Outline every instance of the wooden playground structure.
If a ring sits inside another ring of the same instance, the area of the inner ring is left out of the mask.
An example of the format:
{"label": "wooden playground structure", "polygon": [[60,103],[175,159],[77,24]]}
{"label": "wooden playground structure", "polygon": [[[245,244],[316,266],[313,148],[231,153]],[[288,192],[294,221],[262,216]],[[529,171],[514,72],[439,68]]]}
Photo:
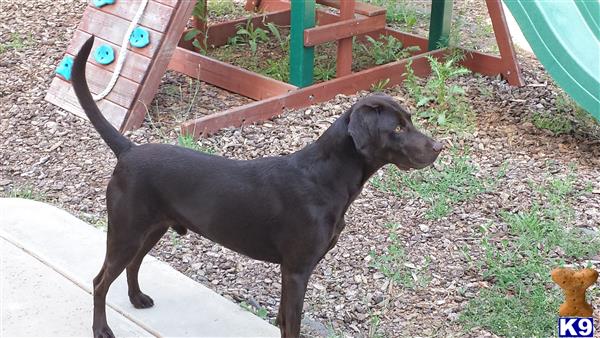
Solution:
{"label": "wooden playground structure", "polygon": [[[439,58],[449,53],[447,46],[451,22],[452,0],[432,0],[429,37],[425,38],[386,27],[386,9],[353,0],[247,0],[245,8],[252,13],[251,19],[255,27],[263,27],[269,22],[282,26],[290,26],[290,83],[279,81],[202,55],[184,36],[190,29],[185,27],[196,5],[194,1],[176,0],[150,0],[139,25],[150,30],[151,43],[143,48],[129,48],[128,58],[112,91],[106,98],[99,101],[100,108],[112,123],[123,131],[140,127],[165,71],[170,69],[257,101],[245,105],[182,123],[182,132],[199,136],[213,133],[225,127],[238,126],[268,119],[281,114],[285,108],[296,109],[332,99],[336,94],[352,94],[385,80],[388,87],[402,83],[406,66],[409,62],[417,76],[427,76],[430,71],[427,55]],[[485,0],[501,56],[465,50],[464,66],[475,72],[487,75],[502,75],[510,85],[523,86],[523,82],[500,0]],[[115,4],[98,8],[89,5],[66,54],[73,56],[90,34],[96,35],[96,44],[104,43],[117,47],[136,7],[129,0],[126,5],[117,0]],[[352,38],[363,39],[367,36],[377,39],[391,34],[406,47],[418,45],[419,49],[408,58],[352,73]],[[234,36],[238,26],[247,22],[249,17],[207,26],[207,0],[198,0],[204,3],[196,7],[193,24],[206,48],[214,48],[227,44],[229,37]],[[333,41],[337,43],[336,78],[313,85],[314,46]],[[66,79],[56,76],[45,99],[76,114],[83,116],[70,85]],[[88,63],[88,80],[93,93],[99,92],[108,81],[114,65],[102,66],[90,59]],[[317,3],[335,9],[335,11],[316,8]]]}

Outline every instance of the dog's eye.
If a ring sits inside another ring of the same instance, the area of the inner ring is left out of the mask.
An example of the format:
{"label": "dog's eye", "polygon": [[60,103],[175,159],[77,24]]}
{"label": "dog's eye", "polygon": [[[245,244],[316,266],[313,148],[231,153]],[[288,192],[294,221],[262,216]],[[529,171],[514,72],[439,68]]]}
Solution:
{"label": "dog's eye", "polygon": [[400,133],[404,132],[405,130],[406,132],[406,127],[402,125],[398,125],[395,130],[395,132]]}

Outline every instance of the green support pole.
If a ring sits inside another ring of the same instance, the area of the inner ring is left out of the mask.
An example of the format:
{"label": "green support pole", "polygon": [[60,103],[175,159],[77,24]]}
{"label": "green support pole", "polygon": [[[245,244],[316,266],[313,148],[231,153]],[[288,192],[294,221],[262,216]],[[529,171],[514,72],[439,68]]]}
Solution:
{"label": "green support pole", "polygon": [[430,17],[429,42],[428,47],[430,51],[444,47],[448,45],[452,16],[452,10],[453,0],[432,0],[431,14]]}
{"label": "green support pole", "polygon": [[291,32],[289,65],[290,69],[290,83],[299,87],[304,87],[313,84],[314,54],[314,47],[304,47],[304,29],[315,27],[315,0],[291,0]]}

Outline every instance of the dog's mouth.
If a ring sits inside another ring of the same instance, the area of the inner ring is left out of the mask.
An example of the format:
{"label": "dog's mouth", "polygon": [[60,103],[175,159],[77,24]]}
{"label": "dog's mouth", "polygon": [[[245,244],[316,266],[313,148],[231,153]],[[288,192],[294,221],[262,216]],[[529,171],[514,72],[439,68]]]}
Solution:
{"label": "dog's mouth", "polygon": [[410,170],[411,169],[423,169],[433,164],[437,158],[437,156],[435,156],[432,160],[428,161],[424,161],[412,160],[408,163],[395,163],[396,167],[401,170],[406,171]]}

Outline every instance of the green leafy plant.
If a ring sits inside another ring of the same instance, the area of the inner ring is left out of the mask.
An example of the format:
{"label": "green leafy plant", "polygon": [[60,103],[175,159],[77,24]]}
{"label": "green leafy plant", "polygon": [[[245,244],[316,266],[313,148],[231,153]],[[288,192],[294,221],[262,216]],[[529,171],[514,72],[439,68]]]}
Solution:
{"label": "green leafy plant", "polygon": [[245,302],[241,302],[240,305],[243,309],[252,313],[264,320],[268,320],[268,311],[267,309],[260,306],[254,306],[249,304]]}
{"label": "green leafy plant", "polygon": [[277,80],[285,82],[289,82],[289,57],[286,53],[285,57],[273,59],[267,61],[267,66],[265,69],[258,71],[262,74],[270,77]]}
{"label": "green leafy plant", "polygon": [[[183,37],[184,41],[192,41],[192,45],[198,49],[202,54],[206,54],[207,50],[207,43],[208,35],[196,28],[192,28],[185,33]],[[196,2],[196,3],[192,11],[192,16],[197,20],[206,20],[206,10],[204,1],[200,0]]]}
{"label": "green leafy plant", "polygon": [[248,19],[245,26],[239,24],[237,27],[236,35],[230,38],[229,41],[230,44],[235,45],[242,43],[247,43],[250,47],[253,54],[256,54],[259,43],[266,42],[269,40],[268,36],[269,32],[263,28],[257,27],[255,28],[252,20]]}
{"label": "green leafy plant", "polygon": [[201,145],[194,139],[193,135],[189,134],[180,134],[178,137],[177,141],[180,146],[200,152],[204,152],[206,153],[213,154],[215,153],[214,149],[213,149],[209,147],[205,147]]}
{"label": "green leafy plant", "polygon": [[336,65],[335,60],[330,58],[326,55],[322,55],[317,57],[315,61],[314,74],[315,80],[320,81],[326,81],[331,79],[335,77],[336,73]]}
{"label": "green leafy plant", "polygon": [[379,41],[369,36],[366,37],[368,44],[363,44],[362,47],[365,52],[370,54],[373,57],[375,64],[379,65],[395,61],[410,56],[410,53],[418,49],[418,47],[403,48],[403,43],[391,35],[380,35]]}
{"label": "green leafy plant", "polygon": [[541,129],[549,130],[551,132],[555,135],[567,134],[573,130],[573,126],[569,118],[559,113],[552,115],[549,113],[545,113],[535,112],[532,117],[532,121],[535,126]]}
{"label": "green leafy plant", "polygon": [[371,91],[374,92],[379,92],[383,91],[388,84],[389,84],[390,80],[391,79],[387,78],[385,79],[380,80],[377,82],[372,84],[371,87]]}
{"label": "green leafy plant", "polygon": [[7,197],[12,198],[18,198],[27,199],[44,202],[48,199],[44,193],[37,191],[33,186],[29,185],[20,185],[14,187],[8,191]]}
{"label": "green leafy plant", "polygon": [[208,37],[206,34],[202,34],[200,30],[196,28],[192,28],[185,33],[183,37],[184,41],[192,41],[192,45],[197,48],[200,53],[202,54],[206,54],[207,50],[206,46]]}
{"label": "green leafy plant", "polygon": [[28,46],[33,44],[33,40],[30,34],[25,40],[19,33],[11,33],[11,37],[10,40],[4,43],[0,43],[0,54],[2,54],[9,50],[20,50]]}
{"label": "green leafy plant", "polygon": [[444,130],[451,131],[468,131],[473,128],[474,113],[464,97],[466,91],[461,86],[449,84],[449,80],[471,73],[467,68],[456,66],[457,58],[449,58],[441,62],[429,55],[428,58],[432,71],[431,75],[424,86],[419,83],[410,62],[406,68],[405,79],[404,83],[411,97],[415,100],[418,111],[418,115],[425,118],[430,122]]}
{"label": "green leafy plant", "polygon": [[[240,15],[244,13],[242,6],[239,6],[234,2],[230,0],[208,0],[208,11],[210,16],[217,17],[221,17],[229,15]],[[202,0],[199,2],[203,2]]]}
{"label": "green leafy plant", "polygon": [[409,31],[413,29],[418,22],[419,18],[426,19],[428,15],[419,13],[416,8],[413,7],[410,1],[404,0],[368,0],[364,1],[372,4],[386,8],[386,20],[391,23],[398,24]]}

